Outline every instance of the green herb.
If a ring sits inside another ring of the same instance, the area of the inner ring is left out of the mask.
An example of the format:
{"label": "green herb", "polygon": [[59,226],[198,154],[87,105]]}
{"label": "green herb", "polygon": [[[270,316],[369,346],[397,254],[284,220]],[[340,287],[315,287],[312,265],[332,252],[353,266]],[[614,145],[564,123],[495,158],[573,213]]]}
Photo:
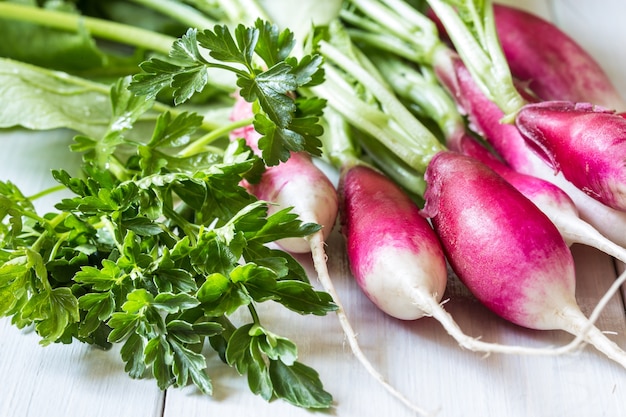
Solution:
{"label": "green herb", "polygon": [[[80,177],[61,170],[52,172],[57,182],[74,195],[55,204],[56,211],[41,215],[15,185],[8,181],[0,182],[0,315],[8,316],[17,327],[33,326],[44,345],[77,340],[107,348],[119,342],[127,373],[135,379],[151,373],[161,389],[193,383],[203,392],[211,394],[213,381],[206,370],[205,347],[210,347],[226,363],[246,375],[252,391],[266,399],[280,398],[303,408],[328,408],[333,398],[325,391],[316,372],[298,361],[297,345],[263,323],[256,305],[270,301],[300,315],[324,315],[337,309],[330,295],[313,288],[303,268],[290,254],[267,245],[283,238],[305,237],[319,230],[319,224],[303,223],[288,208],[269,215],[267,202],[257,200],[241,186],[242,181],[255,182],[266,165],[241,139],[220,146],[192,146],[206,135],[207,121],[196,113],[169,109],[155,101],[156,88],[141,96],[130,92],[131,77],[120,78],[104,101],[101,85],[4,59],[5,76],[20,80],[18,86],[26,93],[21,108],[33,103],[50,107],[56,98],[69,97],[76,103],[65,120],[58,112],[38,127],[63,126],[79,130],[71,149],[84,155]],[[280,132],[269,136],[270,140],[311,140],[303,149],[309,149],[317,132],[315,115],[322,111],[323,101],[294,98],[294,88],[321,82],[318,57],[306,57],[298,61],[287,56],[292,42],[289,34],[259,21],[254,28],[237,28],[234,39],[225,27],[201,34],[202,45],[211,46],[213,57],[227,63],[210,64],[230,68],[229,59],[244,59],[248,70],[237,70],[248,97],[259,102],[257,125]],[[192,37],[180,38],[170,57],[189,64],[193,58],[203,65],[188,78],[180,65],[171,78],[174,90],[191,92],[207,66],[195,52],[185,58],[183,46],[193,47]],[[76,125],[80,101],[109,103],[96,127]],[[262,72],[252,63],[253,50],[271,67]],[[153,121],[150,133],[137,126],[148,113]],[[24,118],[4,114],[1,118],[9,124],[24,124]],[[148,75],[132,84],[135,91],[150,84]],[[43,101],[31,95],[51,79],[55,81],[43,90]],[[278,158],[281,147],[272,145],[269,155]],[[234,324],[230,317],[235,314],[244,324]],[[158,67],[175,64],[151,60]]]}
{"label": "green herb", "polygon": [[[154,58],[140,65],[144,73],[135,75],[130,88],[136,93],[154,97],[165,87],[173,89],[174,103],[179,104],[191,98],[196,93],[202,91],[209,81],[209,69],[217,68],[235,73],[241,96],[249,102],[258,102],[261,110],[255,115],[254,126],[263,136],[258,142],[266,164],[275,165],[288,159],[290,151],[305,151],[315,155],[320,155],[321,142],[318,137],[324,132],[318,122],[325,102],[316,98],[294,98],[294,92],[301,88],[315,86],[324,81],[320,55],[307,55],[299,60],[288,56],[295,44],[292,33],[288,30],[279,32],[276,26],[257,20],[254,27],[238,25],[233,35],[226,25],[200,31],[189,29],[186,34],[175,42],[169,55],[169,60]],[[204,51],[208,53],[215,61],[205,58]],[[257,64],[259,59],[263,65]]]}

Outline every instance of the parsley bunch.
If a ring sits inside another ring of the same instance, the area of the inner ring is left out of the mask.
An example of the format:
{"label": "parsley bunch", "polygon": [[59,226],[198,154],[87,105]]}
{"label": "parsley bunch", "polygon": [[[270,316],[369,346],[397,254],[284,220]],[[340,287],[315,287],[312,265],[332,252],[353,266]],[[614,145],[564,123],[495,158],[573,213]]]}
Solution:
{"label": "parsley bunch", "polygon": [[[135,125],[142,115],[152,111],[157,90],[170,84],[179,100],[188,98],[190,87],[201,88],[203,68],[209,65],[194,47],[194,30],[176,43],[171,55],[178,65],[154,59],[142,67],[159,69],[150,74],[120,79],[111,90],[112,118],[103,137],[77,136],[71,150],[84,153],[83,176],[73,176],[62,170],[52,172],[59,184],[74,195],[56,204],[57,211],[39,215],[30,200],[10,181],[0,183],[0,316],[9,316],[17,327],[33,326],[44,344],[77,340],[106,348],[121,342],[121,355],[130,376],[136,378],[151,372],[161,389],[193,383],[204,393],[211,394],[213,382],[206,371],[205,348],[210,347],[223,361],[247,377],[251,391],[268,400],[278,397],[305,408],[327,408],[332,401],[314,370],[299,362],[296,344],[264,326],[255,305],[271,300],[299,314],[324,315],[337,309],[329,294],[313,289],[302,266],[288,253],[267,245],[279,239],[306,236],[319,230],[319,224],[303,223],[287,208],[268,216],[268,203],[256,199],[240,185],[242,181],[255,182],[266,165],[242,140],[230,142],[218,153],[206,149],[190,155],[179,152],[197,138],[204,118],[190,112],[160,113],[148,138],[141,141]],[[318,114],[324,102],[294,99],[293,88],[321,81],[316,57],[306,57],[299,61],[287,57],[292,41],[288,32],[278,33],[276,28],[259,21],[254,28],[237,27],[234,41],[226,26],[203,32],[199,39],[217,60],[243,62],[248,71],[236,70],[246,98],[260,102],[254,125],[266,133],[265,161],[281,160],[282,151],[274,146],[277,137],[288,148],[315,150]],[[262,73],[252,66],[251,47],[271,67]],[[231,319],[234,313],[248,311],[249,322],[237,326]]]}

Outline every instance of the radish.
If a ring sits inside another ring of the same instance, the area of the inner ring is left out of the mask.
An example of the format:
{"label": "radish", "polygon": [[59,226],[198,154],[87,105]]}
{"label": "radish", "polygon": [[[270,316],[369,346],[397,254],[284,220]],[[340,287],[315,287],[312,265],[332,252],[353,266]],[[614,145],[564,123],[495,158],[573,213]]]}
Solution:
{"label": "radish", "polygon": [[496,172],[536,205],[552,221],[568,244],[581,243],[595,248],[626,263],[626,249],[607,238],[591,225],[580,218],[575,204],[569,196],[561,189],[552,183],[537,177],[517,172],[505,164],[470,136],[464,135],[460,141],[460,152],[480,161]]}
{"label": "radish", "polygon": [[598,63],[573,39],[552,23],[529,12],[509,6],[494,3],[494,13],[497,33],[504,53],[513,76],[528,84],[530,89],[543,100],[565,100],[575,102],[583,102],[588,101],[605,107],[622,111],[626,110],[626,104],[607,75]]}
{"label": "radish", "polygon": [[429,223],[420,215],[418,206],[392,181],[376,170],[362,163],[343,167],[339,189],[341,197],[340,213],[341,229],[346,241],[348,258],[352,272],[359,286],[375,305],[389,315],[404,320],[414,320],[426,315],[432,315],[432,311],[440,308],[440,302],[446,287],[447,273],[445,258],[439,242]]}
{"label": "radish", "polygon": [[595,327],[590,327],[588,319],[581,312],[575,301],[575,279],[574,262],[569,248],[551,221],[513,187],[491,169],[473,158],[453,152],[440,152],[432,158],[425,175],[428,186],[425,196],[426,203],[423,212],[431,221],[442,242],[448,261],[459,278],[480,301],[495,313],[511,322],[528,328],[541,330],[560,329],[576,335],[586,328],[585,340],[626,368],[626,354]]}
{"label": "radish", "polygon": [[[626,173],[624,166],[626,147],[626,119],[616,115],[614,111],[609,111],[587,103],[575,103],[564,101],[548,101],[526,105],[520,109],[515,120],[516,126],[522,135],[545,161],[557,171],[561,171],[566,178],[579,188],[598,200],[611,207],[623,210],[626,206]],[[567,161],[579,161],[582,166],[567,163]]]}
{"label": "radish", "polygon": [[[326,174],[314,164],[309,154],[302,152],[292,152],[290,158],[285,162],[275,166],[268,167],[265,171],[260,182],[256,184],[245,184],[249,191],[260,199],[275,203],[269,207],[271,213],[286,207],[294,207],[293,211],[304,221],[316,223],[321,225],[321,239],[325,241],[328,237],[334,226],[337,215],[338,205],[336,190]],[[258,142],[261,136],[251,124],[234,130],[230,134],[231,138],[244,138],[246,143],[259,155]],[[311,245],[308,238],[293,238],[281,240],[277,242],[283,249],[293,253],[305,253],[311,251]],[[253,117],[252,105],[237,95],[231,118],[235,120],[247,120]]]}
{"label": "radish", "polygon": [[[367,358],[360,348],[356,334],[349,321],[336,290],[331,280],[326,261],[327,257],[324,247],[326,239],[333,227],[338,213],[338,198],[337,191],[324,172],[314,164],[310,156],[303,153],[293,153],[288,160],[275,166],[267,167],[259,183],[246,185],[250,192],[260,199],[273,203],[274,211],[290,207],[302,220],[322,225],[322,229],[303,239],[287,239],[276,242],[285,250],[295,253],[311,252],[314,266],[319,280],[325,291],[331,295],[337,307],[336,313],[343,331],[354,355],[370,374],[391,394],[411,409],[421,414],[426,412],[412,403],[384,379]],[[231,131],[230,135],[231,139],[243,137],[251,148],[257,152],[260,135],[251,124]],[[248,120],[253,113],[252,105],[237,95],[232,115],[233,120]]]}
{"label": "radish", "polygon": [[[555,130],[550,127],[553,120],[551,116],[562,118],[562,113],[548,113],[546,117],[533,119],[532,126],[525,126],[531,119],[518,117],[527,109],[533,113],[538,104],[528,102],[516,89],[511,73],[501,48],[495,27],[493,7],[490,1],[476,3],[466,0],[454,3],[454,7],[446,0],[428,0],[429,4],[445,28],[457,51],[483,93],[500,108],[505,115],[505,120],[514,121],[522,136],[534,147],[541,147],[541,155],[577,187],[604,204],[621,211],[626,210],[626,195],[622,190],[626,185],[626,169],[621,162],[626,158],[624,152],[626,145],[617,145],[625,141],[626,131],[623,124],[624,118],[616,113],[609,113],[594,106],[586,106],[588,114],[579,119],[575,138],[571,141],[562,141],[563,137],[574,132],[570,130]],[[536,136],[527,132],[542,130],[543,136],[539,143]],[[588,176],[573,174],[588,171]],[[603,151],[613,145],[613,152]],[[559,107],[557,102],[546,107]],[[588,138],[594,138],[592,144]]]}

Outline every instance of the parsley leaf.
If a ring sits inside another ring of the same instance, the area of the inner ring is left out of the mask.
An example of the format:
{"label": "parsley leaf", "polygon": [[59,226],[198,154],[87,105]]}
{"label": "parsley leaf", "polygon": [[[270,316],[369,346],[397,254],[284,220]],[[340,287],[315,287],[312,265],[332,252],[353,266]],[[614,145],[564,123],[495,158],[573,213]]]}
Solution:
{"label": "parsley leaf", "polygon": [[[233,32],[225,25],[216,25],[213,30],[206,29],[199,32],[195,29],[190,29],[174,43],[167,60],[154,58],[141,64],[142,73],[135,75],[130,86],[131,91],[152,98],[165,88],[172,88],[175,103],[179,104],[188,100],[195,94],[202,91],[209,81],[208,69],[216,68],[235,73],[242,98],[250,102],[258,102],[260,110],[255,118],[254,126],[264,136],[258,143],[266,165],[275,165],[288,159],[291,152],[306,151],[314,155],[321,155],[321,142],[319,138],[323,132],[319,119],[325,103],[322,99],[297,97],[298,89],[317,85],[323,81],[322,58],[318,55],[307,55],[299,60],[289,55],[295,44],[292,33],[288,30],[280,32],[275,26],[257,19],[254,27],[238,25]],[[201,52],[206,51],[211,60]]]}

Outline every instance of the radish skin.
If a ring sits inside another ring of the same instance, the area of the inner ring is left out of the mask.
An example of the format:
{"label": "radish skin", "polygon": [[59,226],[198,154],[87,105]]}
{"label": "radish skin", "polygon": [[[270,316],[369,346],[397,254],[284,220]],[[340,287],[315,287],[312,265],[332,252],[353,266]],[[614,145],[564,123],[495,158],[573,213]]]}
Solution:
{"label": "radish skin", "polygon": [[589,102],[616,110],[626,110],[626,104],[605,72],[594,58],[573,39],[552,23],[529,12],[510,6],[494,3],[494,15],[499,40],[513,76],[526,83],[533,92],[543,100],[565,100],[573,102]]}
{"label": "radish skin", "polygon": [[447,283],[447,269],[443,252],[436,236],[430,225],[419,213],[419,208],[393,182],[377,171],[361,164],[343,168],[339,186],[341,231],[346,240],[348,257],[352,272],[359,286],[378,308],[391,316],[404,320],[415,320],[425,315],[425,308],[410,295],[417,291],[424,292],[422,298],[431,297],[439,304]]}
{"label": "radish skin", "polygon": [[425,176],[428,185],[423,212],[430,219],[440,239],[450,265],[459,278],[480,301],[496,314],[511,322],[527,328],[542,330],[564,330],[574,335],[586,330],[585,340],[626,368],[626,353],[595,327],[589,327],[589,321],[576,305],[574,262],[569,248],[554,225],[535,205],[495,172],[475,159],[455,152],[440,152],[432,159]]}
{"label": "radish skin", "polygon": [[578,243],[591,246],[621,261],[626,263],[626,249],[616,244],[604,236],[595,228],[580,218],[576,206],[570,197],[562,190],[554,184],[539,178],[517,172],[509,167],[470,136],[464,135],[460,141],[460,152],[479,160],[497,173],[535,204],[552,222],[557,228],[568,245]]}
{"label": "radish skin", "polygon": [[[575,103],[564,101],[548,101],[526,105],[518,112],[515,123],[521,134],[547,163],[557,171],[561,171],[568,180],[591,196],[609,206],[619,210],[626,210],[626,176],[624,155],[626,151],[626,119],[608,110],[586,103]],[[580,161],[585,168],[581,170],[578,165],[568,164],[570,160]]]}

